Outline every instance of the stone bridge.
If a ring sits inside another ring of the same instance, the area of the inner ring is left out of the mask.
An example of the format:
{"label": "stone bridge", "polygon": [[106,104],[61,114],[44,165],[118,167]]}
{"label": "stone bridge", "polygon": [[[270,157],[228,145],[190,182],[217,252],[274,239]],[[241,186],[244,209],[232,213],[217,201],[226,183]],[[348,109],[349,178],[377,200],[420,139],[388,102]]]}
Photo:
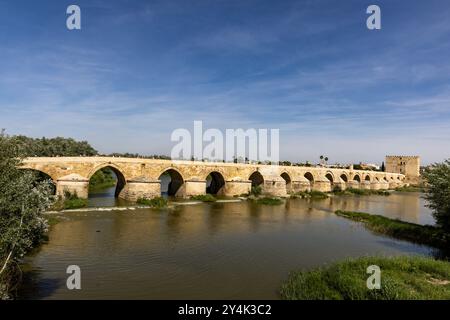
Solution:
{"label": "stone bridge", "polygon": [[170,175],[171,181],[168,188],[169,195],[180,197],[187,197],[209,193],[228,196],[235,196],[249,193],[252,186],[261,186],[263,193],[269,195],[282,197],[294,192],[316,190],[326,192],[338,188],[342,190],[348,188],[375,189],[391,189],[405,185],[405,176],[401,174],[384,172],[316,167],[283,166],[191,161],[180,161],[133,158],[99,157],[51,157],[45,158],[36,157],[24,159],[23,168],[35,170],[45,173],[52,179],[56,186],[57,194],[63,196],[66,191],[77,194],[80,198],[87,198],[89,191],[89,182],[94,173],[103,168],[110,168],[117,175],[116,196],[122,198],[133,201],[141,197],[150,198],[161,196],[161,175]]}

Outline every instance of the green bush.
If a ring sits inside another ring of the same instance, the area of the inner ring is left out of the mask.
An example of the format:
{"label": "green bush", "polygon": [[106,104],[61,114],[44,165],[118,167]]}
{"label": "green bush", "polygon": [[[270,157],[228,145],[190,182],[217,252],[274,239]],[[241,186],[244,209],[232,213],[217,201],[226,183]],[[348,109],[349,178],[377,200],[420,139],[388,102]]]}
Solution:
{"label": "green bush", "polygon": [[71,199],[65,199],[64,202],[64,209],[66,210],[83,208],[87,207],[88,201],[87,199],[73,198]]}
{"label": "green bush", "polygon": [[9,299],[20,281],[21,273],[19,265],[22,257],[43,240],[48,227],[48,223],[42,214],[48,209],[53,200],[50,183],[46,181],[42,182],[36,181],[36,176],[28,171],[19,169],[21,163],[19,147],[13,138],[6,135],[4,131],[0,131],[0,299]]}
{"label": "green bush", "polygon": [[206,194],[204,195],[199,195],[193,196],[189,199],[193,200],[205,202],[214,202],[218,200],[212,195],[210,194]]}
{"label": "green bush", "polygon": [[334,189],[333,194],[338,195],[358,195],[362,196],[375,195],[389,196],[391,192],[384,190],[380,190],[360,189],[352,188],[348,188],[344,190],[335,190]]}
{"label": "green bush", "polygon": [[437,227],[426,225],[426,226],[402,221],[397,219],[392,219],[379,215],[372,215],[367,213],[359,212],[344,211],[338,210],[334,214],[355,221],[362,222],[368,229],[378,233],[387,235],[398,239],[410,241],[420,244],[423,244],[438,247],[445,249],[448,247],[450,236]]}
{"label": "green bush", "polygon": [[395,191],[402,192],[423,192],[424,190],[424,188],[423,187],[411,186],[405,186],[401,187],[398,187],[394,189]]}
{"label": "green bush", "polygon": [[167,207],[168,203],[167,199],[166,199],[162,197],[156,197],[151,199],[145,198],[139,198],[137,201],[138,204],[143,205],[149,206],[153,208],[162,208]]}
{"label": "green bush", "polygon": [[273,197],[262,197],[262,198],[255,199],[257,203],[263,205],[278,205],[283,204],[283,200],[279,198]]}
{"label": "green bush", "polygon": [[436,220],[437,225],[443,228],[448,233],[450,233],[450,159],[441,163],[437,163],[426,169],[423,175],[426,181],[427,185],[425,196],[428,202],[428,206],[433,210],[433,215]]}
{"label": "green bush", "polygon": [[316,199],[325,199],[329,197],[328,194],[320,191],[311,190],[313,191],[304,191],[293,193],[289,196],[292,198],[304,198],[309,199],[307,198]]}
{"label": "green bush", "polygon": [[[450,262],[434,260],[430,258],[420,257],[404,257],[395,258],[377,257],[366,257],[348,260],[309,271],[300,271],[291,273],[288,279],[281,287],[281,298],[289,300],[389,300],[430,299],[434,300],[441,299],[450,299]],[[381,272],[381,288],[377,290],[368,290],[366,282],[368,277],[367,268],[372,265],[380,266]]]}
{"label": "green bush", "polygon": [[260,186],[252,186],[251,188],[250,195],[259,196],[262,194],[262,187]]}

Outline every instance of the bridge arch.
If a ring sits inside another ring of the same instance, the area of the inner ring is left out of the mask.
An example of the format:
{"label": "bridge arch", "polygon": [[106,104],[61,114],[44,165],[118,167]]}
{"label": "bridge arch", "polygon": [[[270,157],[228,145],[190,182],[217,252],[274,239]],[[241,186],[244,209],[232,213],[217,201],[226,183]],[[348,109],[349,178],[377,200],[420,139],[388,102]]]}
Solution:
{"label": "bridge arch", "polygon": [[170,167],[165,169],[159,174],[158,179],[161,185],[161,194],[163,195],[165,194],[169,196],[177,196],[180,189],[184,184],[185,180],[181,173],[175,168]]}
{"label": "bridge arch", "polygon": [[340,178],[343,182],[347,183],[349,179],[348,180],[348,175],[346,173],[342,173],[340,176]]}
{"label": "bridge arch", "polygon": [[359,182],[360,183],[361,182],[361,178],[359,174],[355,174],[353,178],[353,180]]}
{"label": "bridge arch", "polygon": [[250,175],[248,180],[250,180],[252,185],[252,187],[262,186],[264,183],[264,179],[262,175],[259,171],[255,171]]}
{"label": "bridge arch", "polygon": [[332,172],[326,172],[325,177],[326,179],[330,181],[331,185],[332,184],[336,181],[335,180],[334,176]]}
{"label": "bridge arch", "polygon": [[116,178],[115,190],[114,195],[117,198],[126,185],[126,179],[124,174],[120,168],[116,165],[111,163],[105,163],[96,167],[89,172],[88,177],[89,184],[88,193],[89,195],[89,190],[91,186],[92,180],[92,179],[96,173],[102,170],[107,169],[111,170],[114,174]]}
{"label": "bridge arch", "polygon": [[223,174],[217,171],[212,171],[207,175],[206,180],[206,193],[213,194],[221,194],[226,183]]}
{"label": "bridge arch", "polygon": [[286,186],[286,190],[287,194],[291,193],[292,191],[292,180],[290,176],[287,172],[282,172],[280,176],[285,180]]}
{"label": "bridge arch", "polygon": [[309,190],[313,190],[314,180],[314,176],[311,172],[308,172],[304,173],[304,179],[305,177],[308,181],[310,185],[309,188]]}
{"label": "bridge arch", "polygon": [[49,181],[51,185],[51,192],[54,196],[56,193],[56,185],[57,181],[53,179],[50,175],[43,171],[38,169],[30,168],[19,168],[22,170],[30,173],[34,175],[35,175],[35,182],[39,183],[40,182]]}
{"label": "bridge arch", "polygon": [[370,182],[372,180],[369,174],[367,174],[364,179],[365,181],[369,181]]}
{"label": "bridge arch", "polygon": [[305,178],[312,183],[314,182],[314,175],[310,172],[306,172],[304,175]]}

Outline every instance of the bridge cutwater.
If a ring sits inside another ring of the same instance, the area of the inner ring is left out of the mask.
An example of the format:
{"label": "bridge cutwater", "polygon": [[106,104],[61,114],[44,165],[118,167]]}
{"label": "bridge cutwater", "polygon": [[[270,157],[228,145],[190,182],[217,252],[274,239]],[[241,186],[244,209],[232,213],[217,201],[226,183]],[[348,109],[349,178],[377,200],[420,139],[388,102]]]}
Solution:
{"label": "bridge cutwater", "polygon": [[164,174],[168,174],[172,177],[168,190],[169,195],[186,198],[192,196],[209,193],[227,196],[236,196],[249,193],[252,186],[261,186],[263,194],[282,197],[294,192],[315,190],[325,192],[331,191],[336,188],[343,190],[347,188],[374,189],[392,189],[406,185],[405,175],[396,173],[321,167],[309,167],[210,162],[108,157],[34,157],[24,159],[21,167],[40,171],[50,176],[56,186],[56,191],[58,195],[64,196],[65,192],[75,193],[81,198],[87,198],[89,190],[89,181],[95,172],[103,168],[110,168],[117,175],[116,196],[131,201],[135,201],[139,198],[153,198],[161,195],[161,184],[160,177]]}

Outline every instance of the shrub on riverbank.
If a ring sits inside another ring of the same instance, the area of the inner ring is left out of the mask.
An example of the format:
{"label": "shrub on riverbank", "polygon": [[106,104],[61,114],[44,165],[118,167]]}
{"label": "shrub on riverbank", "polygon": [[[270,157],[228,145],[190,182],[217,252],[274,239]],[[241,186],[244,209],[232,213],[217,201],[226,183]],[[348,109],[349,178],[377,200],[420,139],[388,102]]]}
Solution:
{"label": "shrub on riverbank", "polygon": [[162,197],[157,197],[150,199],[144,198],[140,198],[137,200],[137,204],[149,206],[153,208],[163,208],[167,207],[168,203],[167,199],[166,199]]}
{"label": "shrub on riverbank", "polygon": [[80,199],[76,193],[65,192],[65,194],[64,198],[61,198],[54,202],[50,209],[51,210],[57,211],[75,209],[83,208],[87,207],[88,203],[88,199]]}
{"label": "shrub on riverbank", "polygon": [[[398,257],[394,258],[376,257],[365,257],[357,259],[353,259],[308,271],[300,271],[291,273],[288,279],[281,287],[281,298],[289,300],[334,300],[338,299],[361,300],[425,299],[450,299],[450,262],[434,260],[430,258],[420,257]],[[381,272],[381,290],[368,290],[366,282],[368,277],[367,268],[372,265],[380,266]]]}
{"label": "shrub on riverbank", "polygon": [[317,199],[325,199],[329,197],[327,193],[319,191],[313,190],[311,191],[304,191],[293,193],[289,196],[292,198],[301,198],[308,199],[306,198]]}
{"label": "shrub on riverbank", "polygon": [[402,240],[411,241],[415,243],[433,246],[446,249],[450,242],[450,236],[441,229],[437,227],[426,225],[427,226],[402,221],[396,219],[392,219],[379,215],[372,215],[367,213],[344,211],[338,210],[334,214],[355,221],[364,223],[364,224],[368,229],[377,233],[383,234]]}
{"label": "shrub on riverbank", "polygon": [[257,198],[256,201],[258,204],[265,205],[278,205],[283,204],[283,200],[279,198],[273,197],[263,197],[261,198]]}
{"label": "shrub on riverbank", "polygon": [[218,200],[211,194],[206,194],[204,195],[199,195],[193,196],[189,199],[193,200],[205,202],[215,202]]}
{"label": "shrub on riverbank", "polygon": [[260,186],[252,186],[251,188],[250,195],[256,196],[257,197],[261,195],[262,193],[262,187]]}
{"label": "shrub on riverbank", "polygon": [[402,187],[398,187],[394,189],[395,191],[402,192],[423,192],[426,190],[422,187],[410,186],[404,186]]}
{"label": "shrub on riverbank", "polygon": [[446,232],[450,234],[450,159],[441,163],[437,163],[426,169],[423,175],[426,181],[427,187],[425,196],[428,201],[428,205],[433,211],[433,215],[436,220],[436,224],[444,229]]}
{"label": "shrub on riverbank", "polygon": [[8,299],[13,298],[11,294],[20,282],[21,274],[19,265],[21,258],[42,240],[48,227],[47,222],[42,215],[48,208],[52,201],[50,181],[38,182],[34,174],[26,170],[19,169],[20,164],[18,147],[12,138],[6,135],[1,130],[0,135],[0,299]]}
{"label": "shrub on riverbank", "polygon": [[359,195],[363,196],[374,195],[378,195],[389,196],[391,192],[384,190],[380,190],[360,189],[352,188],[348,188],[344,190],[337,190],[333,191],[333,194],[338,195]]}

